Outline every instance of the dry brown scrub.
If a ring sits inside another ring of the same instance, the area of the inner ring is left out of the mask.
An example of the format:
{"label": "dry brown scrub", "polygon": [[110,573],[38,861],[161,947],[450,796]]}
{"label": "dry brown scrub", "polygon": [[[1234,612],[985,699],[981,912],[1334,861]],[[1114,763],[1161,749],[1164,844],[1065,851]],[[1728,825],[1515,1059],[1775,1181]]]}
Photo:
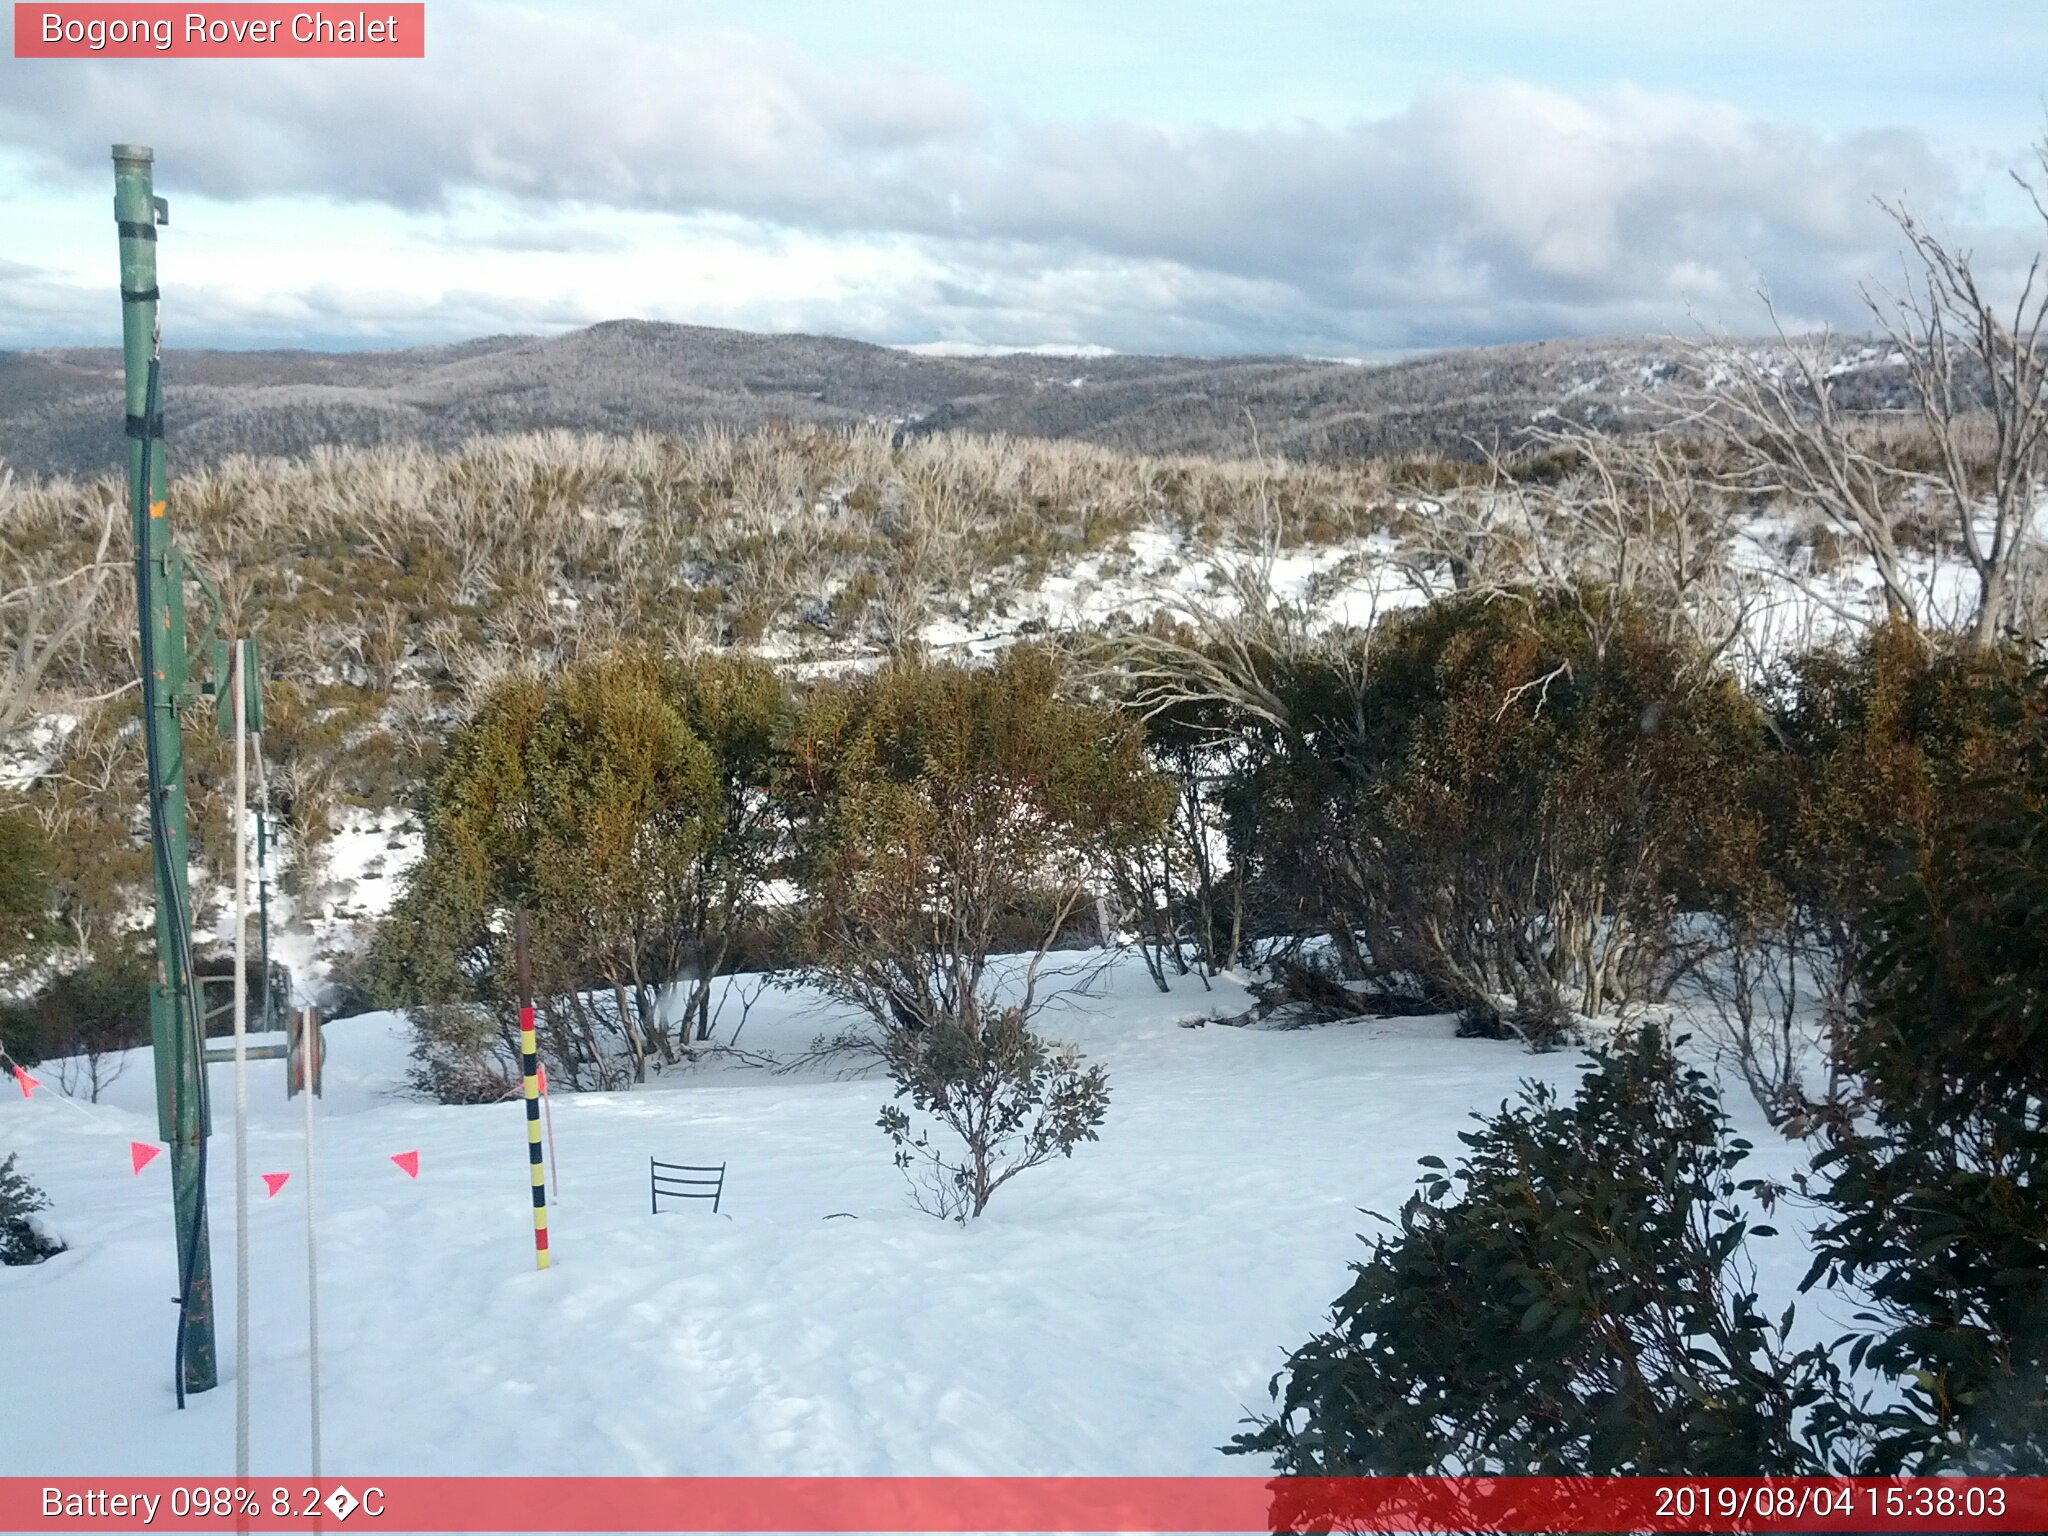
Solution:
{"label": "dry brown scrub", "polygon": [[[182,546],[221,586],[228,631],[258,635],[272,682],[270,750],[291,823],[317,839],[337,802],[389,806],[409,796],[443,728],[493,676],[634,638],[669,650],[735,644],[790,657],[842,657],[906,649],[940,616],[999,631],[1018,592],[1145,527],[1161,527],[1213,548],[1247,535],[1250,507],[1291,542],[1362,536],[1391,517],[1385,477],[1376,470],[1144,457],[1079,445],[943,435],[894,446],[886,430],[778,429],[621,437],[555,433],[477,439],[451,454],[409,446],[317,451],[300,460],[231,459],[212,469],[179,473],[173,443],[171,513]],[[14,482],[0,494],[0,593],[21,590],[31,577],[103,562],[98,539],[123,502],[116,480]],[[135,675],[132,584],[120,573],[91,590],[75,632],[41,670],[30,712],[73,711]],[[125,532],[111,553],[125,563]]]}
{"label": "dry brown scrub", "polygon": [[[1140,456],[1074,443],[942,435],[895,445],[886,430],[783,429],[605,437],[562,432],[478,439],[449,454],[410,446],[317,450],[301,460],[236,460],[172,477],[171,514],[185,547],[221,586],[229,631],[259,636],[270,680],[266,750],[281,811],[300,851],[316,848],[340,806],[394,807],[412,799],[447,730],[496,676],[634,640],[672,653],[728,645],[791,660],[841,660],[914,649],[940,618],[992,635],[1027,627],[1027,589],[1086,560],[1201,633],[1247,634],[1246,617],[1287,611],[1305,637],[1319,629],[1317,605],[1334,583],[1499,593],[1588,582],[1620,587],[1718,655],[1759,627],[1755,579],[1729,562],[1728,526],[1744,509],[1698,471],[1697,448],[1650,433],[1619,441],[1580,433],[1539,434],[1538,458],[1432,477],[1423,463],[1336,465]],[[71,812],[70,832],[116,852],[138,796],[132,750],[106,756],[133,718],[134,619],[123,529],[104,550],[99,540],[122,503],[117,481],[21,481],[0,484],[0,595],[114,560],[112,579],[76,582],[60,648],[41,644],[29,716],[63,711],[85,718],[30,800],[68,776],[99,787]],[[1215,612],[1140,568],[1123,546],[1140,529],[1162,532],[1218,579]],[[1301,544],[1350,547],[1298,600],[1271,591],[1276,556]],[[193,732],[195,805],[212,790],[213,754]],[[10,647],[28,604],[0,602],[0,655]]]}
{"label": "dry brown scrub", "polygon": [[[263,636],[274,673],[310,685],[341,683],[387,693],[415,684],[456,697],[501,654],[544,657],[623,636],[845,652],[908,642],[933,617],[990,618],[1014,592],[1143,526],[1166,526],[1201,544],[1225,545],[1245,522],[1255,483],[1289,541],[1351,537],[1385,524],[1390,498],[1377,471],[1138,457],[1072,444],[940,436],[893,448],[885,431],[782,430],[614,438],[558,433],[476,440],[452,455],[408,447],[316,451],[304,460],[239,460],[172,479],[171,512],[182,543],[222,586],[231,628]],[[57,481],[17,486],[1,508],[0,589],[11,589],[30,562],[86,564],[116,484]],[[106,592],[86,638],[49,681],[59,694],[114,686],[131,670],[130,617],[120,591]]]}

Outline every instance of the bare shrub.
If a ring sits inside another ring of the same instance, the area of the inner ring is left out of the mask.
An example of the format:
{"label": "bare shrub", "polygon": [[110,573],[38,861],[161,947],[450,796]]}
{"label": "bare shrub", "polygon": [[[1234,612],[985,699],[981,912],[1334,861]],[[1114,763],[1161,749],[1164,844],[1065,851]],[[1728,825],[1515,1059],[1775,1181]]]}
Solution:
{"label": "bare shrub", "polygon": [[1722,1059],[1733,1064],[1771,1125],[1783,1129],[1801,1125],[1806,1104],[1805,1071],[1809,1059],[1800,1027],[1805,1012],[1818,1001],[1820,989],[1808,972],[1810,962],[1802,952],[1798,921],[1789,914],[1781,921],[1758,921],[1732,913],[1702,918],[1716,929],[1708,944],[1713,959],[1698,968],[1699,989],[1713,1016],[1707,1037]]}
{"label": "bare shrub", "polygon": [[[1007,1008],[976,1021],[948,1021],[926,1031],[892,1033],[881,1047],[899,1101],[906,1101],[923,1123],[896,1102],[884,1107],[877,1122],[896,1148],[895,1159],[911,1185],[913,1203],[931,1215],[962,1223],[982,1215],[994,1193],[1018,1174],[1071,1153],[1079,1143],[1095,1140],[1110,1100],[1106,1075],[1101,1065],[1085,1066],[1074,1047],[1055,1047],[1032,1030],[1023,1009]],[[957,1145],[933,1143],[933,1127],[950,1132]]]}

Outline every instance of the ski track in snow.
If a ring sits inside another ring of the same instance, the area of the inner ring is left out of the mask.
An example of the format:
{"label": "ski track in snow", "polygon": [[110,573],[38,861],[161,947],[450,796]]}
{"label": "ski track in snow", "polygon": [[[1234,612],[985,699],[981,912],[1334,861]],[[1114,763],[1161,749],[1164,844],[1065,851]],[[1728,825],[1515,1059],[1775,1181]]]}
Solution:
{"label": "ski track in snow", "polygon": [[[405,1027],[388,1013],[335,1021],[318,1149],[325,1463],[328,1474],[1204,1474],[1260,1470],[1219,1452],[1292,1348],[1321,1326],[1373,1224],[1359,1208],[1396,1214],[1426,1153],[1454,1159],[1472,1111],[1491,1112],[1528,1076],[1567,1084],[1584,1066],[1580,1051],[1533,1056],[1514,1043],[1453,1039],[1450,1019],[1365,1021],[1296,1031],[1179,1023],[1247,1005],[1239,986],[1184,978],[1164,997],[1126,956],[1084,998],[1061,998],[1041,1024],[1108,1064],[1113,1097],[1101,1140],[1005,1186],[980,1222],[955,1228],[912,1209],[875,1118],[888,1093],[884,1080],[687,1066],[634,1092],[558,1096],[552,1105],[563,1193],[550,1204],[555,1267],[534,1270],[523,1105],[439,1106],[404,1098]],[[232,1069],[212,1068],[215,1133],[209,1179],[221,1385],[178,1413],[170,1387],[176,1274],[167,1156],[132,1175],[127,1142],[156,1140],[151,1064],[140,1051],[99,1103],[0,1097],[0,1143],[51,1196],[50,1220],[72,1249],[40,1266],[0,1270],[0,1351],[10,1381],[42,1386],[0,1439],[0,1474],[215,1474],[231,1471],[234,1424]],[[252,1186],[254,1470],[266,1476],[303,1472],[307,1456],[303,1176],[270,1201]],[[251,1065],[251,1170],[302,1172],[299,1105],[285,1101],[280,1063]],[[812,994],[770,990],[747,1022],[747,1047],[791,1052],[843,1020]],[[730,1164],[722,1215],[697,1202],[648,1215],[647,1157]],[[1797,1152],[1767,1131],[1738,1087],[1728,1107],[1759,1149],[1747,1171],[1788,1172]],[[1773,1316],[1805,1264],[1791,1236],[1759,1242]],[[388,1158],[419,1148],[417,1183]]]}

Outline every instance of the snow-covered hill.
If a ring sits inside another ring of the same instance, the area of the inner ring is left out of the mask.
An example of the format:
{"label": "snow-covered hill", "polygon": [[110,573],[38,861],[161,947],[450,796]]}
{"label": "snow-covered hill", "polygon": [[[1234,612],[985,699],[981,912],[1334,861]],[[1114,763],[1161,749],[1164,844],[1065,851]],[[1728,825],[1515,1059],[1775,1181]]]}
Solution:
{"label": "snow-covered hill", "polygon": [[[302,456],[317,447],[415,442],[448,449],[477,434],[552,430],[663,431],[702,425],[752,427],[774,418],[842,426],[885,421],[912,433],[954,430],[1085,441],[1152,453],[1279,451],[1300,458],[1344,460],[1433,450],[1468,457],[1475,442],[1509,441],[1534,421],[1575,420],[1644,425],[1669,404],[1685,339],[1658,335],[1560,339],[1425,353],[1361,367],[1358,358],[1142,356],[1086,346],[990,349],[939,343],[893,348],[828,336],[776,335],[621,319],[556,336],[493,336],[449,346],[355,352],[177,350],[166,355],[166,391],[179,412],[171,462],[187,468],[241,454]],[[0,353],[0,455],[26,474],[98,475],[120,462],[120,351],[106,347]],[[1851,337],[1826,339],[1845,405],[1880,410],[1900,403],[1900,373],[1886,348]]]}

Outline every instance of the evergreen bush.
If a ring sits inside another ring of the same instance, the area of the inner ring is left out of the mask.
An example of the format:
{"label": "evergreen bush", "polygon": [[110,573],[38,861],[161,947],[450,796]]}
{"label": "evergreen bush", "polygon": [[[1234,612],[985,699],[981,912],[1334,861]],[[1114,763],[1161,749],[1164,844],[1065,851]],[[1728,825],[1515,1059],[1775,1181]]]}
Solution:
{"label": "evergreen bush", "polygon": [[16,1266],[38,1263],[64,1250],[64,1245],[46,1235],[31,1219],[35,1213],[49,1207],[45,1194],[17,1170],[17,1156],[11,1154],[0,1162],[0,1265]]}
{"label": "evergreen bush", "polygon": [[1842,1032],[1840,1049],[1857,1094],[1824,1121],[1830,1145],[1816,1163],[1833,1175],[1810,1284],[1825,1278],[1857,1289],[1870,1304],[1852,1354],[1905,1381],[1906,1399],[1878,1421],[1880,1470],[1945,1468],[2038,1475],[2048,1471],[2048,929],[2048,680],[2037,676],[2008,738],[2015,749],[1970,781],[1926,831],[1908,873],[1869,907],[1857,978],[1859,999]]}
{"label": "evergreen bush", "polygon": [[1772,1235],[1750,1215],[1773,1191],[1740,1175],[1749,1146],[1734,1136],[1706,1077],[1681,1063],[1656,1031],[1647,1029],[1603,1051],[1569,1103],[1540,1083],[1462,1139],[1469,1149],[1453,1173],[1436,1157],[1392,1235],[1378,1238],[1334,1309],[1332,1326],[1293,1353],[1274,1386],[1278,1412],[1232,1443],[1233,1452],[1269,1454],[1289,1476],[1760,1474],[1814,1472],[1823,1459],[1808,1435],[1816,1406],[1835,1400],[1839,1383],[1822,1352],[1790,1348],[1791,1310],[1774,1321],[1761,1313],[1745,1243]]}

